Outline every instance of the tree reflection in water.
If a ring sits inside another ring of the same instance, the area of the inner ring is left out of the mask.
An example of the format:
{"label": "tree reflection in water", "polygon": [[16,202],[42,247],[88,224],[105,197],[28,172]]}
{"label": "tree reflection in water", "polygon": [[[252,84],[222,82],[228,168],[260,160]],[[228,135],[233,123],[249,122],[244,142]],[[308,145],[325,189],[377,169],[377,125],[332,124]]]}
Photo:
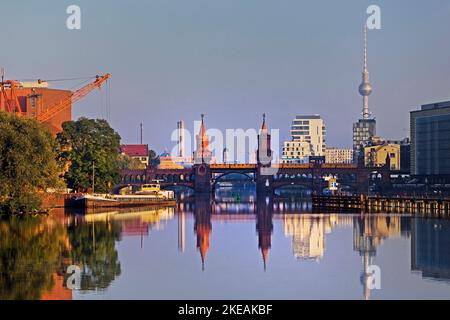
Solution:
{"label": "tree reflection in water", "polygon": [[81,285],[81,290],[103,290],[107,288],[116,277],[120,275],[121,269],[117,251],[115,247],[115,242],[120,240],[120,225],[110,222],[97,222],[86,224],[86,223],[70,225],[67,229],[71,247],[70,256],[72,264],[79,266],[82,270]]}
{"label": "tree reflection in water", "polygon": [[[82,269],[81,286],[81,291],[106,289],[121,272],[120,264],[115,246],[116,241],[120,240],[120,225],[108,222],[82,223],[74,223],[67,226],[61,220],[54,217],[11,217],[0,220],[0,300],[32,300],[45,298],[55,292],[65,293],[68,297],[72,295],[66,287],[69,274],[65,273],[69,265],[77,265]],[[65,281],[56,281],[60,278]]]}
{"label": "tree reflection in water", "polygon": [[67,249],[65,239],[66,235],[65,228],[60,224],[46,218],[27,218],[11,217],[0,220],[0,300],[22,299],[23,300],[40,299],[44,292],[51,290],[54,284],[52,275],[61,263],[61,258]]}
{"label": "tree reflection in water", "polygon": [[[311,214],[305,204],[275,201],[269,197],[257,197],[254,203],[215,202],[209,197],[198,197],[191,203],[180,204],[178,211],[180,215],[178,232],[180,249],[185,247],[185,227],[190,225],[183,219],[191,219],[198,251],[184,254],[200,254],[204,270],[207,253],[221,245],[219,241],[229,241],[219,235],[224,228],[219,222],[244,223],[250,219],[256,224],[258,248],[261,252],[264,269],[269,256],[273,256],[267,270],[271,277],[277,276],[274,270],[282,259],[289,265],[293,256],[300,261],[314,261],[325,266],[329,265],[331,259],[324,259],[328,250],[331,258],[337,253],[331,249],[339,247],[347,257],[361,256],[357,273],[348,274],[348,270],[338,270],[352,282],[359,278],[364,299],[384,297],[385,291],[371,290],[370,266],[380,264],[380,268],[396,267],[405,279],[411,271],[428,280],[450,283],[450,257],[448,249],[450,242],[450,222],[445,219],[436,219],[395,215],[369,215]],[[85,215],[73,215],[61,212],[59,216],[32,218],[13,217],[0,219],[0,299],[72,299],[72,291],[67,288],[67,267],[74,265],[81,267],[81,293],[88,299],[92,291],[106,291],[122,272],[116,242],[131,236],[148,236],[148,228],[158,225],[160,221],[173,219],[174,209],[167,209]],[[410,251],[406,258],[411,267],[406,269],[399,269],[404,264],[405,252],[398,252],[403,258],[386,262],[375,257],[382,247],[392,248],[393,239],[409,239],[410,246],[403,249]],[[292,238],[285,244],[291,247],[288,258],[281,256],[279,247],[272,253],[272,237],[281,237],[278,233],[284,231],[284,237]],[[330,235],[338,229],[349,237],[341,239]],[[210,255],[211,259],[229,259],[220,254]],[[210,271],[221,271],[214,260]],[[338,242],[327,248],[327,238]],[[147,247],[146,254],[153,254],[154,246],[162,244]],[[220,231],[212,238],[214,226]],[[123,273],[124,281],[128,281],[129,273]],[[210,249],[210,239],[217,245]],[[418,290],[427,291],[418,284]],[[312,270],[310,276],[318,276]],[[130,263],[141,263],[138,259]],[[181,282],[180,287],[189,283]]]}

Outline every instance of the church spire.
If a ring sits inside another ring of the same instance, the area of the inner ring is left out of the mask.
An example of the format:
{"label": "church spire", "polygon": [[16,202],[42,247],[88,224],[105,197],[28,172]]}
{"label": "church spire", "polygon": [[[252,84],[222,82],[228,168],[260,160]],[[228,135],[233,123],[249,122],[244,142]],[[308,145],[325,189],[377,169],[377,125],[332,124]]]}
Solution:
{"label": "church spire", "polygon": [[206,135],[206,130],[204,122],[204,114],[201,114],[201,121],[200,134],[199,132],[200,137],[208,139]]}
{"label": "church spire", "polygon": [[263,115],[263,120],[262,127],[261,129],[262,133],[267,133],[266,117],[266,116],[265,112]]}

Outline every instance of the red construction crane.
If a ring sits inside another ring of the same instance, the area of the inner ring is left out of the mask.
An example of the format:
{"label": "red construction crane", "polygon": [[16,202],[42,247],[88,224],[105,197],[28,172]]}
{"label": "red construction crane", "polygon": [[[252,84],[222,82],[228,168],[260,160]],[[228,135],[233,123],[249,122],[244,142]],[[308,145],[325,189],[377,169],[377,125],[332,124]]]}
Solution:
{"label": "red construction crane", "polygon": [[[14,113],[14,112],[18,114],[18,116],[22,116],[23,112],[22,108],[15,91],[20,88],[20,81],[10,80],[3,81],[3,79],[0,83],[0,92],[1,94],[0,99],[0,103],[4,98],[5,104],[5,111]],[[0,110],[3,108],[0,106]]]}
{"label": "red construction crane", "polygon": [[103,84],[110,79],[111,75],[109,73],[102,76],[96,76],[95,81],[89,84],[74,92],[68,97],[64,99],[45,109],[45,111],[41,113],[36,116],[36,120],[40,122],[45,122],[49,120],[54,116],[60,112],[68,108],[73,104],[80,100],[91,92],[96,88],[100,89]]}
{"label": "red construction crane", "polygon": [[[72,105],[86,96],[96,88],[100,89],[103,84],[110,79],[111,75],[109,73],[102,76],[96,76],[94,81],[90,83],[78,90],[73,92],[68,96],[66,96],[61,100],[53,104],[44,107],[42,112],[36,114],[35,119],[40,122],[46,122],[52,119],[54,116],[72,106]],[[0,102],[4,100],[4,106],[0,106],[0,110],[4,109],[7,112],[14,113],[20,117],[26,115],[20,102],[16,91],[20,91],[22,87],[21,81],[9,80],[4,81],[0,81]],[[42,83],[43,81],[39,79],[38,83]]]}

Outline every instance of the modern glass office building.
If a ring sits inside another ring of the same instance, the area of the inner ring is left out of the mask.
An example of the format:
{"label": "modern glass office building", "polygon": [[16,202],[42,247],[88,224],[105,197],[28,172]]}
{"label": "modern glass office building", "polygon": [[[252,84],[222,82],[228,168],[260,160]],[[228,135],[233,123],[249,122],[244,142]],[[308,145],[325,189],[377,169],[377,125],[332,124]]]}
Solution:
{"label": "modern glass office building", "polygon": [[410,122],[411,134],[411,174],[418,176],[450,176],[450,101],[431,104],[423,105],[421,110],[411,112]]}
{"label": "modern glass office building", "polygon": [[369,143],[372,137],[376,136],[376,119],[360,119],[359,121],[353,124],[353,147],[355,160],[355,163],[358,159],[358,157],[364,154],[364,149]]}

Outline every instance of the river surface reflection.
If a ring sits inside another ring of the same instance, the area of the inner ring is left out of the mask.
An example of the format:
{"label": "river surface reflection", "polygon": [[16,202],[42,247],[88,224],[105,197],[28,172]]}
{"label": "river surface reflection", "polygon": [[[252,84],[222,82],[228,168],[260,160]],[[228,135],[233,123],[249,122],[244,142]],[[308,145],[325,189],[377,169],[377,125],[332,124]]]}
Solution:
{"label": "river surface reflection", "polygon": [[[111,212],[80,214],[55,210],[49,218],[12,218],[0,220],[0,299],[417,299],[450,299],[450,221],[387,214],[372,216],[325,214],[312,214],[309,202],[286,202],[269,199],[245,199],[235,203],[232,197],[217,203],[211,199],[199,197],[194,201],[179,204],[177,208],[145,209],[138,211]],[[72,280],[66,270],[72,265],[80,267],[79,290],[70,290],[66,285]],[[375,280],[370,274],[371,266],[379,266],[381,289],[374,288]]]}

